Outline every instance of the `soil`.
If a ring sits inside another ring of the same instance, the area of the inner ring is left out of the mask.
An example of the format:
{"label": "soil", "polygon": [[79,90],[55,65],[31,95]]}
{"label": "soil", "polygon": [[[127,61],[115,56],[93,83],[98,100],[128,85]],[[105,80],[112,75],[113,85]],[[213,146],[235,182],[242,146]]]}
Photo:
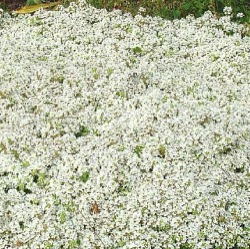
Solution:
{"label": "soil", "polygon": [[9,11],[12,11],[17,9],[26,4],[26,0],[0,0],[0,4],[4,7]]}
{"label": "soil", "polygon": [[[27,1],[25,0],[0,0],[0,8],[1,8],[5,10],[10,12],[14,10],[16,10],[23,6],[25,6]],[[57,0],[46,0],[42,1],[43,3],[48,2],[54,2]]]}

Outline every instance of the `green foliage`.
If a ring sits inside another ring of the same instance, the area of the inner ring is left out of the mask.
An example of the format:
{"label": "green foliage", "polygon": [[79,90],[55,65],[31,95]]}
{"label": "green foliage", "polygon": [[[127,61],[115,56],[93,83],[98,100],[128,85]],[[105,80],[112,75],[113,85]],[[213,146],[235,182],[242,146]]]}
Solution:
{"label": "green foliage", "polygon": [[28,185],[23,181],[19,181],[19,182],[16,189],[17,189],[18,192],[24,192],[26,194],[30,194],[33,192],[25,186]]}
{"label": "green foliage", "polygon": [[45,242],[45,249],[49,249],[53,248],[53,244],[48,242]]}
{"label": "green foliage", "polygon": [[250,5],[249,0],[187,0],[183,0],[177,1],[171,0],[167,1],[163,0],[155,0],[157,1],[145,0],[138,1],[130,0],[126,1],[118,0],[87,0],[90,4],[97,8],[104,8],[108,10],[119,9],[125,12],[129,12],[133,15],[138,14],[139,8],[144,7],[146,11],[141,14],[146,15],[159,16],[163,18],[172,20],[176,18],[181,18],[186,16],[192,14],[196,17],[199,17],[204,14],[204,12],[209,10],[213,12],[216,16],[222,16],[224,7],[228,6],[232,7],[233,11],[233,20],[237,20],[236,14],[242,12],[245,16],[241,20],[241,22],[250,22]]}
{"label": "green foliage", "polygon": [[24,223],[23,221],[19,221],[18,224],[19,222],[19,227],[23,230],[25,228]]}
{"label": "green foliage", "polygon": [[81,243],[79,239],[75,240],[69,240],[68,245],[69,243],[68,248],[70,249],[79,248],[79,247]]}
{"label": "green foliage", "polygon": [[151,227],[151,229],[157,232],[163,232],[167,233],[171,228],[172,227],[168,224],[163,224],[163,223],[159,225],[155,225]]}
{"label": "green foliage", "polygon": [[133,48],[133,52],[136,54],[140,54],[142,51],[142,49],[141,48],[137,46],[138,47]]}
{"label": "green foliage", "polygon": [[203,1],[197,0],[193,0],[189,1],[185,1],[180,7],[181,15],[182,17],[187,15],[192,14],[197,17],[202,15],[205,11],[209,10],[213,10],[213,4],[210,3],[213,1],[207,0]]}
{"label": "green foliage", "polygon": [[165,146],[163,145],[159,145],[158,150],[160,157],[165,158],[166,150]]}
{"label": "green foliage", "polygon": [[82,137],[83,136],[87,136],[90,132],[90,130],[85,126],[81,125],[79,129],[75,134],[76,138]]}
{"label": "green foliage", "polygon": [[42,173],[38,170],[32,170],[31,173],[33,180],[33,182],[39,186],[41,188],[43,188],[49,185],[49,181],[46,178],[46,174],[44,173]]}
{"label": "green foliage", "polygon": [[2,10],[6,11],[8,10],[8,8],[6,4],[1,2],[0,5],[0,9],[4,9]]}
{"label": "green foliage", "polygon": [[85,173],[84,171],[80,177],[80,181],[84,182],[85,183],[88,181],[90,174],[87,170]]}
{"label": "green foliage", "polygon": [[[64,79],[65,79],[63,75],[56,75],[50,78],[50,80],[51,84],[52,82],[56,82],[63,83]],[[41,58],[40,56],[40,60],[43,61],[47,60],[46,59],[46,57]]]}
{"label": "green foliage", "polygon": [[26,5],[31,5],[40,4],[43,2],[40,0],[26,0]]}
{"label": "green foliage", "polygon": [[145,145],[143,144],[139,145],[138,145],[134,148],[134,152],[139,158],[141,156],[142,152],[145,147]]}
{"label": "green foliage", "polygon": [[194,246],[190,244],[186,243],[180,245],[180,249],[190,249],[194,248]]}
{"label": "green foliage", "polygon": [[[195,16],[195,17],[199,17],[204,14],[204,12],[208,10],[212,11],[215,15],[219,17],[224,15],[223,11],[224,7],[228,6],[232,7],[232,20],[241,23],[245,23],[248,27],[250,23],[250,4],[249,0],[181,0],[177,1],[173,0],[139,0],[141,1],[129,0],[126,1],[122,0],[87,0],[88,3],[93,6],[100,9],[104,8],[110,11],[114,9],[119,9],[125,12],[130,12],[134,16],[139,13],[139,8],[142,7],[146,10],[140,13],[144,16],[148,15],[155,16],[159,16],[165,19],[173,20],[173,19],[185,17],[191,14]],[[26,0],[26,5],[32,5],[41,4],[43,0]],[[78,2],[78,0],[61,0],[63,6],[68,7],[71,2]],[[0,7],[4,9],[4,10],[8,10],[8,5],[0,3]],[[244,17],[240,19],[236,17],[237,13],[243,13]],[[49,2],[53,2],[52,0]]]}
{"label": "green foliage", "polygon": [[60,221],[61,224],[65,223],[67,219],[67,216],[65,212],[61,212],[59,217]]}
{"label": "green foliage", "polygon": [[118,91],[117,93],[116,91],[116,96],[120,97],[121,98],[127,98],[127,92],[123,91]]}
{"label": "green foliage", "polygon": [[118,243],[118,246],[121,247],[125,246],[126,244],[126,242],[122,240],[121,239]]}

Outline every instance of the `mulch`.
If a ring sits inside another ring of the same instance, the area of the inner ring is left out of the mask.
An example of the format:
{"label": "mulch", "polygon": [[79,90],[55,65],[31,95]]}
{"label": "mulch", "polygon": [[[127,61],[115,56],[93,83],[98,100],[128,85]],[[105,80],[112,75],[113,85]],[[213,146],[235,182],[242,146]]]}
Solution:
{"label": "mulch", "polygon": [[[3,8],[7,8],[5,9],[10,12],[14,10],[16,10],[26,5],[26,0],[0,0],[0,8],[1,6],[1,5],[5,7]],[[41,1],[45,3],[46,2],[54,2],[57,0],[43,0],[45,1]]]}
{"label": "mulch", "polygon": [[6,7],[8,11],[12,11],[17,9],[25,5],[26,3],[26,1],[24,0],[1,0],[1,2],[5,7],[6,5]]}

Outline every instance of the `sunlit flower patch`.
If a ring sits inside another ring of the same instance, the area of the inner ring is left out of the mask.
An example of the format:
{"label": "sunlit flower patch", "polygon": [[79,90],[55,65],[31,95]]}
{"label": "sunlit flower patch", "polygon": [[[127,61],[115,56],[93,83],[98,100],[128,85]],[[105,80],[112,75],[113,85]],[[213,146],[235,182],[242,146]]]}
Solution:
{"label": "sunlit flower patch", "polygon": [[90,7],[81,0],[79,5],[71,4],[69,8],[60,7],[56,12],[41,10],[34,14],[13,17],[2,15],[0,21],[0,232],[0,248],[216,248],[248,248],[250,239],[249,202],[250,93],[249,82],[250,62],[249,37],[244,36],[244,27],[230,21],[230,8],[226,9],[224,18],[216,19],[209,11],[197,20],[191,16],[171,22],[160,18],[144,17],[140,14],[134,17],[117,10],[110,13]]}

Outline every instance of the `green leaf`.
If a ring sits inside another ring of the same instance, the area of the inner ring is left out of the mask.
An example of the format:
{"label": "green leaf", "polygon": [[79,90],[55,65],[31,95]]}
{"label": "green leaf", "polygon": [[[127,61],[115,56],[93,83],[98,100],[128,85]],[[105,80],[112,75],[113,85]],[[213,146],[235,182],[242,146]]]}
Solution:
{"label": "green leaf", "polygon": [[138,145],[134,148],[134,152],[139,158],[141,156],[142,152],[145,147],[145,145],[143,144],[142,145]]}
{"label": "green leaf", "polygon": [[164,145],[160,145],[158,148],[158,151],[161,157],[164,158],[165,158],[166,150],[165,146]]}
{"label": "green leaf", "polygon": [[80,177],[80,180],[85,183],[88,181],[90,173],[88,171],[84,172]]}
{"label": "green leaf", "polygon": [[185,3],[182,5],[184,10],[188,11],[191,7],[192,6],[191,2],[186,2],[188,3]]}
{"label": "green leaf", "polygon": [[67,218],[67,216],[65,212],[61,212],[60,217],[60,223],[62,224],[66,222]]}
{"label": "green leaf", "polygon": [[172,11],[173,17],[177,19],[181,17],[181,12],[177,9],[175,9]]}
{"label": "green leaf", "polygon": [[33,5],[40,4],[43,2],[40,0],[27,0],[26,2],[26,6]]}
{"label": "green leaf", "polygon": [[82,137],[83,136],[87,136],[90,132],[90,131],[87,127],[83,126],[80,126],[79,131],[75,133],[76,138]]}
{"label": "green leaf", "polygon": [[141,48],[137,46],[138,47],[133,48],[133,52],[136,53],[141,53],[142,51],[142,49]]}

